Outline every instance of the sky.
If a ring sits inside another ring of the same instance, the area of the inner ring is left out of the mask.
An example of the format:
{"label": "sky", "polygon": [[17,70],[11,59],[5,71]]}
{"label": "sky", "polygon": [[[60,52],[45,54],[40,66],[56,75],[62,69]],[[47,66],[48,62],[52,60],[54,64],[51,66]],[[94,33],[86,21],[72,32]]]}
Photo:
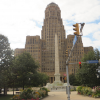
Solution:
{"label": "sky", "polygon": [[100,50],[100,0],[0,0],[0,34],[2,34],[8,37],[10,44],[11,49],[20,48],[25,48],[26,35],[27,36],[34,36],[39,35],[41,39],[41,32],[43,24],[45,17],[45,10],[48,4],[52,2],[56,3],[59,7],[61,11],[61,16],[66,33],[66,38],[69,34],[73,35],[74,33],[73,28],[73,24],[80,23],[85,23],[83,30],[82,42],[84,47],[93,46],[95,50],[96,48]]}

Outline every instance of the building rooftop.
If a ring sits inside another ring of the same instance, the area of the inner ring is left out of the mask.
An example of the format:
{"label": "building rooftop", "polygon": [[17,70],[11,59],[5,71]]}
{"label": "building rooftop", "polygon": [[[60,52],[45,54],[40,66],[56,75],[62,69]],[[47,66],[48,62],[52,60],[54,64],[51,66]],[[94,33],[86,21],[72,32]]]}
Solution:
{"label": "building rooftop", "polygon": [[47,5],[47,7],[52,6],[57,6],[58,8],[58,5],[56,3],[52,2],[51,3]]}

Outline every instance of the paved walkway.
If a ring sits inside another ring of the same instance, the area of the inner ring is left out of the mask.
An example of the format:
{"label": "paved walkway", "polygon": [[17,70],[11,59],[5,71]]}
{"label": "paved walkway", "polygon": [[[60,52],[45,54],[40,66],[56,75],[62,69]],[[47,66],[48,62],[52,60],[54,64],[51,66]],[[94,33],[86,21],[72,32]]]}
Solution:
{"label": "paved walkway", "polygon": [[[68,100],[67,97],[67,96],[66,92],[49,92],[49,96],[41,100]],[[78,95],[76,91],[72,91],[74,92],[71,92],[70,96],[70,100],[100,100],[100,98],[94,98],[86,96],[80,95]]]}
{"label": "paved walkway", "polygon": [[[45,98],[41,100],[68,100],[67,97],[67,96],[66,92],[62,91],[63,92],[51,92],[47,93],[50,95]],[[72,91],[74,92],[71,92],[70,96],[70,100],[100,100],[100,98],[94,98],[86,96],[80,95],[78,95],[76,91]],[[8,94],[13,94],[13,92],[11,91],[9,92],[6,93]],[[15,95],[16,93],[17,92],[19,91],[15,91]]]}

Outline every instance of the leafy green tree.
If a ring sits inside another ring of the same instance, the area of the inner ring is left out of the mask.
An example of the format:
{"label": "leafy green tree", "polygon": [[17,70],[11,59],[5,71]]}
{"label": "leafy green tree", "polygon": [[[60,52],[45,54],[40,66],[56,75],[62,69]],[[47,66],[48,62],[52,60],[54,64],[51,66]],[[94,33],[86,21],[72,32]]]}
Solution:
{"label": "leafy green tree", "polygon": [[49,80],[49,76],[43,73],[39,73],[38,78],[39,85],[43,86],[43,83],[45,86],[48,80]]}
{"label": "leafy green tree", "polygon": [[10,47],[10,45],[7,37],[1,34],[0,35],[0,87],[3,88],[4,86],[4,95],[5,93],[5,87],[7,87],[7,84],[9,80],[8,81],[7,75],[8,77],[8,72],[7,72],[9,67],[11,64],[11,62],[13,58],[13,52]]}
{"label": "leafy green tree", "polygon": [[79,83],[76,78],[74,74],[70,74],[72,75],[69,75],[69,79],[70,85],[77,86],[79,85]]}
{"label": "leafy green tree", "polygon": [[35,87],[34,86],[36,87],[39,86],[44,86],[42,85],[46,84],[49,78],[49,76],[43,73],[37,72],[36,74],[32,74],[28,77],[30,77],[30,82],[27,78],[28,81],[27,86]]}
{"label": "leafy green tree", "polygon": [[37,69],[40,67],[38,65],[29,53],[25,52],[19,55],[20,56],[15,57],[15,59],[13,63],[14,64],[13,67],[14,65],[13,73],[15,73],[17,77],[17,81],[18,81],[21,87],[22,85],[24,90],[24,86],[28,84],[30,76],[31,77],[33,77],[33,75],[37,74]]}
{"label": "leafy green tree", "polygon": [[[82,64],[82,65],[81,69],[79,69],[76,75],[77,80],[79,81],[82,86],[82,84],[85,85],[90,86],[91,87],[99,85],[100,80],[98,80],[96,74],[97,74],[96,69],[98,68],[99,64],[89,64],[86,63]],[[86,56],[85,54],[82,60],[82,62],[86,62],[88,60],[99,60],[100,58],[100,53],[98,49],[94,49],[96,50],[89,52]]]}

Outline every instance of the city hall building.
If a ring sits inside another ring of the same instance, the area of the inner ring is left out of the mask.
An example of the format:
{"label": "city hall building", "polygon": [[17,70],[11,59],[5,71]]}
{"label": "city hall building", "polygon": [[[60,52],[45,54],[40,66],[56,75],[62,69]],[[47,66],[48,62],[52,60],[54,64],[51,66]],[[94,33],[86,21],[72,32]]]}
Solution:
{"label": "city hall building", "polygon": [[[25,51],[30,53],[35,60],[38,61],[41,67],[40,70],[42,73],[46,73],[49,77],[50,83],[52,83],[55,79],[55,75],[54,77],[55,71],[55,34],[57,34],[58,42],[59,61],[59,62],[60,80],[63,81],[64,74],[66,74],[66,62],[67,58],[65,53],[67,49],[69,54],[73,45],[73,40],[75,35],[67,35],[67,37],[66,38],[66,33],[64,27],[61,16],[61,11],[58,5],[54,3],[49,3],[51,4],[48,4],[45,10],[45,16],[44,23],[42,27],[41,35],[41,39],[40,40],[40,36],[26,36],[26,41],[25,48],[22,49],[18,48],[15,49],[15,56],[17,56]],[[93,50],[93,47],[83,47],[83,45],[82,41],[81,36],[79,36],[76,43],[71,56],[69,60],[69,63],[72,63],[81,61],[82,58],[85,53],[87,54],[88,52]],[[69,74],[75,74],[78,68],[79,68],[78,64],[69,64]]]}

